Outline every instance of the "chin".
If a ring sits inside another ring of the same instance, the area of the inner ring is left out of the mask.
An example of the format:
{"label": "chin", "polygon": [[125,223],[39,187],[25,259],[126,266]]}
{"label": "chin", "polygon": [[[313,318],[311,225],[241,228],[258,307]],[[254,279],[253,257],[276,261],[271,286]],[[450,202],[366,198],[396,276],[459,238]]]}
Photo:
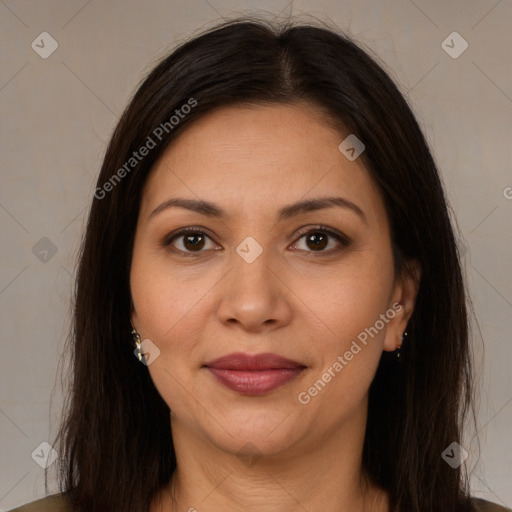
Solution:
{"label": "chin", "polygon": [[[206,436],[210,438],[211,442],[223,450],[238,456],[256,457],[277,455],[291,448],[306,433],[297,431],[297,421],[291,419],[290,411],[278,413],[273,409],[266,411],[236,411],[230,414],[225,414],[221,425],[208,425],[212,428],[205,432]],[[304,430],[305,422],[300,422],[300,428]]]}

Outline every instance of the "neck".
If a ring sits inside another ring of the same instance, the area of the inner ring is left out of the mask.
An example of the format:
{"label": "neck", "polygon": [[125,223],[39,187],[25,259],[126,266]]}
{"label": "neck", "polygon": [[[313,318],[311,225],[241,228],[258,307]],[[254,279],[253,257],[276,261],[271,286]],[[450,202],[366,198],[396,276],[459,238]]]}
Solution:
{"label": "neck", "polygon": [[239,511],[293,512],[304,510],[316,512],[389,512],[388,494],[372,483],[365,475],[362,468],[362,454],[366,416],[365,412],[347,420],[343,426],[325,436],[320,444],[309,444],[306,440],[279,453],[262,454],[249,442],[245,454],[233,453],[221,448],[191,430],[172,416],[171,422],[177,462],[177,468],[169,484],[156,499],[151,512],[175,512],[184,510],[192,512],[207,510],[211,512]]}

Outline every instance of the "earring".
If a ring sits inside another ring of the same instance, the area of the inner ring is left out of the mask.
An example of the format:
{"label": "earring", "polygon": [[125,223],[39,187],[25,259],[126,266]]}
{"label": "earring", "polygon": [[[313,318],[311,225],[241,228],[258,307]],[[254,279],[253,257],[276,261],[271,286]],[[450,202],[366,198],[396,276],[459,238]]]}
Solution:
{"label": "earring", "polygon": [[142,361],[142,356],[141,341],[140,336],[134,328],[133,327],[131,332],[136,348],[136,357],[140,360],[138,361]]}
{"label": "earring", "polygon": [[402,336],[401,343],[396,350],[396,357],[399,362],[402,362],[401,358],[400,360],[401,348],[402,343],[403,345],[404,337],[408,336],[407,335],[407,332],[404,332]]}

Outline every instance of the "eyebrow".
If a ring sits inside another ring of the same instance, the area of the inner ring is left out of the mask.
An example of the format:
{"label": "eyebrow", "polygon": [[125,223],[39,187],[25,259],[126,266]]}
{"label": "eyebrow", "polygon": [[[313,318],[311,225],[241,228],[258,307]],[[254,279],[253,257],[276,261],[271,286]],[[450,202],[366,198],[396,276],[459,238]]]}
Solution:
{"label": "eyebrow", "polygon": [[[300,201],[283,207],[279,209],[277,218],[279,222],[290,218],[299,214],[334,207],[339,207],[353,212],[357,214],[366,225],[368,222],[365,213],[359,206],[347,199],[340,197],[327,196],[313,199]],[[223,219],[227,218],[228,214],[219,206],[211,202],[204,200],[181,198],[172,198],[162,203],[153,210],[149,215],[149,219],[168,209],[176,207],[184,208],[209,217]]]}

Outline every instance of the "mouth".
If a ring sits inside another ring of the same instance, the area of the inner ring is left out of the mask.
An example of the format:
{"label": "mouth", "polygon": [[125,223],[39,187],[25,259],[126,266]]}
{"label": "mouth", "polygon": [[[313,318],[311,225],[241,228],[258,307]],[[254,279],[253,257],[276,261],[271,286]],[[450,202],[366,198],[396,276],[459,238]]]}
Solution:
{"label": "mouth", "polygon": [[204,365],[218,381],[226,387],[241,394],[256,396],[266,394],[289,382],[298,376],[307,367],[301,363],[270,353],[252,355],[241,353],[233,353],[209,362]]}

